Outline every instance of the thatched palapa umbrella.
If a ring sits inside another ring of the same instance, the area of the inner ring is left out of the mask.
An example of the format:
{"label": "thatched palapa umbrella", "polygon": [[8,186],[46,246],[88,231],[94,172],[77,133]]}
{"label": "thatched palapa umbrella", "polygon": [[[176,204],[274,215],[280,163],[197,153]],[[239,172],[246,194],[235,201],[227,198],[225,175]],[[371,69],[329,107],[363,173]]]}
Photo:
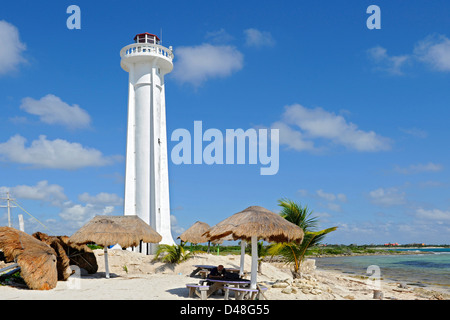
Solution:
{"label": "thatched palapa umbrella", "polygon": [[195,244],[204,243],[208,242],[208,254],[210,250],[210,243],[211,241],[206,237],[202,235],[210,229],[210,227],[208,224],[203,222],[197,221],[187,230],[178,237],[177,238],[184,242],[190,242],[191,244]]}
{"label": "thatched palapa umbrella", "polygon": [[3,252],[7,261],[16,261],[21,268],[21,275],[27,285],[30,289],[41,290],[47,290],[55,288],[58,280],[56,262],[56,252],[48,245],[23,232],[10,227],[0,227],[0,248]]}
{"label": "thatched palapa umbrella", "polygon": [[[268,242],[296,242],[300,243],[303,239],[304,233],[301,228],[278,215],[260,206],[252,206],[242,211],[237,213],[215,225],[208,231],[204,235],[213,240],[231,236],[234,240],[251,241],[252,245],[251,287],[256,289],[257,270],[258,264],[257,241],[262,239]],[[241,265],[244,263],[241,258]]]}
{"label": "thatched palapa umbrella", "polygon": [[178,237],[181,241],[186,242],[190,242],[196,244],[209,242],[209,239],[202,235],[206,232],[209,231],[210,227],[208,224],[203,222],[197,221],[187,230]]}
{"label": "thatched palapa umbrella", "polygon": [[214,241],[209,240],[204,234],[208,231],[209,231],[210,227],[208,224],[203,222],[198,221],[195,223],[187,230],[178,237],[177,238],[184,242],[189,242],[192,244],[204,243],[208,242],[208,254],[210,251],[210,243],[213,242],[213,244],[218,244],[222,243],[224,239],[218,239]]}
{"label": "thatched palapa umbrella", "polygon": [[90,243],[95,243],[104,247],[105,257],[105,261],[106,277],[109,278],[108,256],[107,251],[108,246],[118,244],[124,248],[138,246],[141,240],[146,243],[159,243],[163,238],[152,228],[137,216],[96,216],[76,232],[69,238],[69,243],[85,244]]}

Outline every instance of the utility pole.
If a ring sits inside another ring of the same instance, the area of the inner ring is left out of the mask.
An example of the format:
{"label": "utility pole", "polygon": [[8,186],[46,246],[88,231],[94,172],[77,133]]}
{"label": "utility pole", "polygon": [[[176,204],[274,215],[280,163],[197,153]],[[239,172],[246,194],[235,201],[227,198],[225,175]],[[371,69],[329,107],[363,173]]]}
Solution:
{"label": "utility pole", "polygon": [[10,201],[12,201],[15,199],[10,198],[10,194],[8,190],[6,198],[0,198],[0,200],[5,200],[7,201],[7,205],[5,206],[0,206],[0,207],[5,208],[7,208],[8,216],[8,226],[10,227],[12,226],[11,219],[11,211],[10,209],[15,207],[17,206],[11,206]]}

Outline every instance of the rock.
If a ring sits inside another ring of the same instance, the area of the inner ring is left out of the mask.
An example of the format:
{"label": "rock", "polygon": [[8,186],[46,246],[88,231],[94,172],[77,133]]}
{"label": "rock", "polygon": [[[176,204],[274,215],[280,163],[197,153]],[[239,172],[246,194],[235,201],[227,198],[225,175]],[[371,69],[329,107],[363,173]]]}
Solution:
{"label": "rock", "polygon": [[405,284],[407,283],[399,283],[398,287],[404,289],[408,289],[409,287]]}
{"label": "rock", "polygon": [[272,286],[272,288],[281,288],[281,289],[285,288],[289,286],[289,283],[285,280],[279,281],[281,280],[277,280]]}
{"label": "rock", "polygon": [[290,294],[292,293],[292,289],[291,287],[288,287],[284,288],[281,292],[285,294]]}
{"label": "rock", "polygon": [[309,280],[314,279],[310,274],[304,274],[303,277],[303,279]]}
{"label": "rock", "polygon": [[316,265],[315,264],[316,260],[314,259],[306,259],[301,265],[301,271],[304,277],[306,275],[303,273],[309,273],[315,270],[316,269]]}
{"label": "rock", "polygon": [[281,282],[279,283],[274,283],[272,286],[272,288],[279,288],[283,289],[289,287],[289,284]]}
{"label": "rock", "polygon": [[306,288],[302,288],[302,293],[306,294],[310,294],[311,293],[311,289]]}
{"label": "rock", "polygon": [[318,295],[322,294],[322,291],[318,289],[315,288],[311,290],[310,293],[314,295]]}

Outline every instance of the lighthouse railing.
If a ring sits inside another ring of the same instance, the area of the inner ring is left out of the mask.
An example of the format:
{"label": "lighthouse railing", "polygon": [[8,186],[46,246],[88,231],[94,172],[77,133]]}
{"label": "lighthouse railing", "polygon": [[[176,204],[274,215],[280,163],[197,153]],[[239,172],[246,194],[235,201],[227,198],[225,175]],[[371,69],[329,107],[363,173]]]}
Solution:
{"label": "lighthouse railing", "polygon": [[135,43],[127,46],[122,49],[120,53],[121,58],[127,56],[147,54],[152,55],[159,55],[168,58],[171,62],[174,57],[173,52],[169,49],[160,45],[147,43]]}

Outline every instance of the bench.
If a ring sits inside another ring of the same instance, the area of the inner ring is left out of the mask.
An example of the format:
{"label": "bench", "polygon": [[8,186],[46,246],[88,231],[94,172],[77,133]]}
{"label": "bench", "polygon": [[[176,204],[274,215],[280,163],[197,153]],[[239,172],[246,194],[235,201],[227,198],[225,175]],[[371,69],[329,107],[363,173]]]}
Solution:
{"label": "bench", "polygon": [[264,295],[263,291],[267,291],[267,289],[268,288],[257,285],[257,289],[231,287],[225,286],[225,300],[228,300],[229,295],[229,291],[234,291],[236,300],[244,300],[244,299],[247,295],[251,296],[249,300],[262,300],[262,298],[266,299],[267,301],[267,297]]}
{"label": "bench", "polygon": [[186,287],[189,288],[189,297],[192,298],[194,293],[203,300],[206,300],[207,298],[207,293],[209,289],[209,287],[208,285],[190,284],[186,284]]}

